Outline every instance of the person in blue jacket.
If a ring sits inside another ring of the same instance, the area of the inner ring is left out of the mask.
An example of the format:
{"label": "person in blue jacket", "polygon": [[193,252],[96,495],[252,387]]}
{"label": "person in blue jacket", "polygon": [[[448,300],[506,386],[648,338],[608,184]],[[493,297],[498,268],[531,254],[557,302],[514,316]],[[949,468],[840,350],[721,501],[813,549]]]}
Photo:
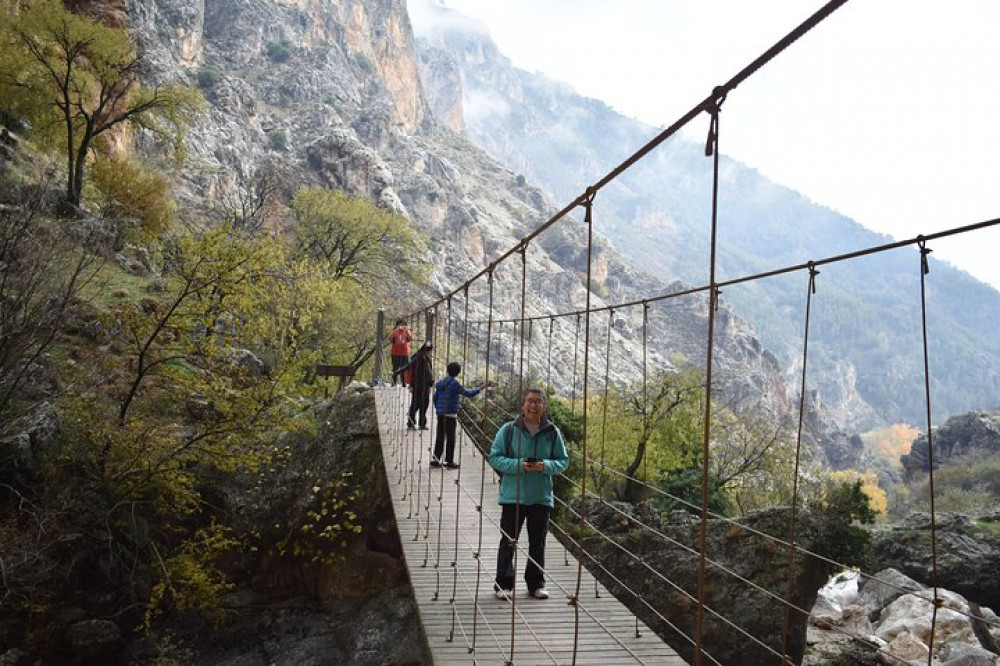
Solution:
{"label": "person in blue jacket", "polygon": [[549,512],[554,506],[553,477],[568,469],[569,459],[562,433],[547,417],[546,395],[540,388],[529,388],[524,396],[521,416],[501,426],[492,443],[489,459],[491,467],[502,475],[499,486],[499,503],[501,507],[501,535],[497,558],[497,566],[494,588],[497,599],[508,599],[512,596],[516,573],[513,568],[514,544],[526,519],[529,543],[528,556],[524,577],[529,595],[538,599],[546,599],[550,596],[545,587],[544,558]]}
{"label": "person in blue jacket", "polygon": [[[457,378],[461,371],[461,364],[454,361],[447,365],[447,377],[437,381],[435,385],[434,402],[435,410],[438,417],[434,450],[430,463],[431,467],[443,467],[451,469],[459,468],[459,464],[454,461],[456,432],[459,408],[462,396],[473,397],[479,394],[483,390],[483,386],[473,389],[466,389]],[[442,452],[444,456],[442,461]]]}

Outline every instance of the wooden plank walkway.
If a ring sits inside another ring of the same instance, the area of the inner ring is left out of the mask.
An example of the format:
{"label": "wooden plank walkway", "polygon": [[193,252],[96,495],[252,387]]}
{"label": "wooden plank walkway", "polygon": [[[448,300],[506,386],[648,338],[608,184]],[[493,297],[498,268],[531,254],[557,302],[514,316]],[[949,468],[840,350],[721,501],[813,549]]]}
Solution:
{"label": "wooden plank walkway", "polygon": [[685,662],[589,575],[585,568],[580,578],[580,603],[575,607],[568,601],[576,591],[580,566],[553,535],[548,538],[546,552],[546,580],[551,599],[541,600],[528,597],[522,581],[526,552],[519,552],[516,597],[512,602],[495,599],[492,586],[499,535],[499,509],[495,476],[478,450],[459,428],[456,456],[461,469],[449,470],[428,467],[435,425],[432,406],[429,410],[429,430],[405,430],[405,414],[410,394],[402,388],[381,387],[375,390],[381,441],[397,524],[423,627],[435,664],[513,664],[520,665],[577,664],[582,665],[655,664],[659,666],[682,666]]}

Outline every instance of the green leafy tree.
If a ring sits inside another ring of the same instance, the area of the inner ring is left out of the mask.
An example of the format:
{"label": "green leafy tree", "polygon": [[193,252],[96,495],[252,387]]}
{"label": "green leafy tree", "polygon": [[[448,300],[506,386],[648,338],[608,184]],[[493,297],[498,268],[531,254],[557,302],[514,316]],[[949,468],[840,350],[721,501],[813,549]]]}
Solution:
{"label": "green leafy tree", "polygon": [[669,470],[687,466],[696,454],[696,435],[700,421],[701,383],[700,376],[695,370],[678,373],[655,373],[648,379],[645,389],[640,381],[627,390],[610,391],[606,404],[601,397],[589,411],[593,424],[590,428],[590,457],[601,463],[600,467],[621,470],[622,478],[598,479],[601,486],[606,480],[615,484],[617,496],[624,501],[637,502],[644,496],[643,484]]}
{"label": "green leafy tree", "polygon": [[815,547],[820,554],[839,563],[864,568],[869,562],[871,537],[868,531],[857,524],[871,524],[877,517],[877,512],[871,508],[868,495],[864,492],[862,479],[850,483],[830,484],[816,514],[820,524],[820,540]]}
{"label": "green leafy tree", "polygon": [[176,205],[171,195],[169,182],[161,173],[134,159],[100,157],[93,162],[91,179],[96,190],[100,193],[102,214],[120,221],[124,228],[123,236],[133,241],[143,242],[157,239],[167,230],[174,216]]}
{"label": "green leafy tree", "polygon": [[62,142],[66,160],[66,202],[75,208],[80,205],[87,159],[96,139],[124,123],[133,123],[160,133],[170,133],[179,148],[186,120],[204,107],[204,101],[199,91],[179,86],[142,87],[138,81],[142,59],[125,29],[107,26],[69,11],[57,0],[32,0],[23,11],[6,13],[0,27],[0,40],[5,54],[0,60],[0,96],[7,110],[30,119],[39,132]]}
{"label": "green leafy tree", "polygon": [[350,279],[367,284],[397,276],[416,282],[426,281],[427,265],[420,259],[422,242],[407,220],[401,216],[379,208],[364,200],[351,198],[342,193],[319,187],[308,187],[298,190],[292,204],[296,219],[294,234],[296,247],[299,252],[323,265],[333,279]]}
{"label": "green leafy tree", "polygon": [[40,208],[45,187],[43,183],[36,188],[27,189],[26,205],[0,209],[0,336],[0,423],[9,424],[22,412],[30,407],[20,390],[27,378],[38,368],[37,364],[52,347],[62,326],[73,316],[73,305],[82,288],[90,282],[102,263],[97,257],[78,249],[68,231],[59,222],[49,219]]}

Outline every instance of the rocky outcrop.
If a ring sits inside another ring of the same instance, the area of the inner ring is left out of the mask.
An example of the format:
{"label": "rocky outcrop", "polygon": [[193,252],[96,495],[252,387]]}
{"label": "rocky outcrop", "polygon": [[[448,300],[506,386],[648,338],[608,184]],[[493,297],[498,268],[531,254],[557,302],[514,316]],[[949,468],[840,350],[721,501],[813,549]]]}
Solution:
{"label": "rocky outcrop", "polygon": [[[421,64],[407,11],[416,9],[399,0],[325,0],[320,3],[235,1],[183,3],[178,0],[131,0],[130,15],[148,59],[151,81],[181,80],[200,86],[212,109],[192,123],[185,168],[177,174],[185,203],[211,218],[254,187],[265,173],[274,175],[286,200],[299,185],[320,185],[362,197],[409,218],[431,240],[426,258],[435,268],[427,293],[436,296],[457,288],[554,213],[557,208],[543,191],[459,134],[470,113],[462,71],[441,52],[424,51]],[[526,253],[528,317],[573,311],[586,305],[586,232],[577,215],[540,237]],[[778,413],[786,391],[774,357],[761,348],[748,324],[723,307],[715,357],[734,379],[733,390],[767,404],[768,413]],[[672,368],[679,358],[696,365],[705,358],[705,299],[695,296],[652,308],[648,333],[654,362]],[[591,305],[595,307],[664,292],[661,280],[629,265],[612,246],[598,237],[594,247]],[[582,372],[574,355],[580,337],[574,321],[564,318],[526,349],[528,372],[538,376],[544,368],[552,384],[568,393]],[[642,366],[642,308],[616,313],[633,335],[613,333],[609,375],[617,384],[639,379]],[[515,259],[496,271],[493,318],[513,318],[520,314],[520,267]],[[468,58],[490,63],[501,57],[492,42],[470,39]],[[485,279],[471,289],[470,320],[486,320]],[[493,357],[500,374],[509,374],[516,356],[503,348]],[[136,149],[153,153],[158,147],[151,135],[136,136]],[[485,328],[471,328],[472,346],[486,348]],[[431,296],[414,295],[411,307],[431,301]]]}
{"label": "rocky outcrop", "polygon": [[[236,531],[257,536],[257,543],[231,563],[230,572],[237,586],[225,601],[231,619],[212,629],[197,621],[182,627],[191,666],[267,666],[274,663],[335,663],[347,666],[427,663],[428,657],[402,555],[381,454],[371,390],[355,385],[314,409],[311,415],[322,425],[315,435],[290,435],[277,445],[273,473],[263,482],[255,475],[222,478],[209,499],[225,515],[231,516]],[[132,648],[141,653],[153,649],[142,641]],[[178,627],[163,627],[176,633]]]}
{"label": "rocky outcrop", "polygon": [[[942,425],[933,430],[934,465],[935,469],[948,464],[969,464],[989,456],[1000,454],[1000,412],[971,412],[950,418]],[[926,433],[919,436],[913,443],[909,454],[900,457],[908,480],[927,474],[930,440]]]}
{"label": "rocky outcrop", "polygon": [[[712,562],[705,586],[705,605],[712,610],[703,614],[702,647],[718,663],[731,666],[781,664],[783,637],[786,617],[777,598],[786,600],[800,608],[811,608],[827,576],[823,564],[814,558],[796,557],[790,565],[787,550],[762,534],[787,540],[789,528],[789,510],[779,509],[746,516],[737,523],[709,520],[706,539],[708,557]],[[654,513],[637,506],[634,510],[620,504],[616,510],[606,505],[595,509],[594,526],[612,537],[613,543],[600,536],[583,538],[583,549],[601,562],[601,569],[592,573],[687,661],[692,663],[698,589],[699,521],[686,512],[673,513],[661,527]],[[805,650],[807,619],[802,613],[789,613],[787,653],[798,663]],[[800,513],[796,541],[807,550],[817,537],[814,523]],[[635,513],[637,518],[657,529],[657,534],[635,530],[632,523],[621,516]],[[630,553],[641,554],[642,564],[637,562]],[[749,635],[771,648],[764,648]],[[636,592],[641,593],[642,601],[636,600]],[[733,621],[739,630],[727,624]]]}
{"label": "rocky outcrop", "polygon": [[[873,560],[881,568],[893,568],[926,586],[936,584],[959,593],[970,600],[991,608],[1000,608],[1000,537],[994,531],[978,528],[968,516],[946,513],[937,515],[935,520],[936,548],[932,548],[931,515],[924,513],[910,515],[901,525],[875,530],[872,542]],[[996,526],[995,520],[987,525]]]}
{"label": "rocky outcrop", "polygon": [[808,653],[802,663],[806,666],[840,663],[849,655],[857,657],[861,663],[926,663],[931,651],[931,623],[934,619],[933,663],[945,666],[994,666],[1000,657],[993,649],[1000,634],[997,616],[991,609],[979,607],[951,591],[939,588],[937,595],[940,604],[936,616],[932,617],[933,591],[890,567],[870,577],[851,571],[837,574],[821,589],[810,620]]}

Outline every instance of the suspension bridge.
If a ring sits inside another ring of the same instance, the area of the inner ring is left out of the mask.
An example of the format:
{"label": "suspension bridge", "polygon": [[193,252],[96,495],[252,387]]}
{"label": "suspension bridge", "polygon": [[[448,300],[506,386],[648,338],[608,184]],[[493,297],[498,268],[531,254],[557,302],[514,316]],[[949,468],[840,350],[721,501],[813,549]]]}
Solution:
{"label": "suspension bridge", "polygon": [[[933,489],[934,461],[927,311],[928,255],[931,241],[1000,224],[994,219],[735,278],[719,281],[716,268],[720,141],[719,120],[724,100],[735,88],[846,2],[832,0],[591,187],[463,284],[409,317],[414,321],[426,316],[425,340],[443,342],[445,359],[461,358],[472,376],[495,380],[506,369],[513,384],[530,376],[525,343],[532,341],[534,324],[548,323],[550,336],[555,319],[576,320],[572,403],[576,408],[578,385],[582,432],[576,457],[581,470],[568,494],[610,506],[602,494],[588,487],[588,478],[614,476],[642,486],[647,495],[666,494],[648,482],[646,470],[632,470],[630,475],[609,467],[587,447],[604,435],[607,413],[594,420],[588,412],[596,382],[591,373],[602,347],[605,351],[603,389],[607,393],[614,315],[630,308],[642,309],[642,414],[646,417],[647,325],[650,307],[658,303],[697,295],[704,310],[706,325],[700,449],[701,503],[693,505],[675,496],[699,520],[699,535],[694,544],[677,544],[690,555],[693,585],[683,587],[667,579],[640,553],[626,552],[630,565],[675,587],[683,599],[683,616],[663,610],[663,600],[646,599],[637,591],[629,609],[590,575],[593,568],[613,577],[600,561],[582,561],[583,549],[562,546],[575,540],[564,530],[548,541],[545,571],[553,597],[544,601],[528,597],[523,588],[509,600],[494,598],[492,580],[500,532],[495,479],[474,439],[489,441],[494,422],[472,436],[463,429],[459,442],[460,467],[452,469],[430,467],[431,430],[408,430],[403,425],[408,393],[382,385],[381,356],[376,356],[374,381],[381,440],[400,534],[423,625],[435,663],[560,664],[636,663],[669,665],[686,663],[636,615],[651,618],[682,636],[693,664],[797,664],[801,658],[803,636],[796,638],[794,628],[803,628],[811,612],[788,590],[763,589],[709,551],[706,535],[709,519],[730,522],[734,535],[753,530],[709,510],[708,482],[713,452],[713,381],[716,314],[722,288],[788,274],[804,273],[804,330],[790,510],[791,517],[781,534],[754,533],[777,566],[805,560],[822,562],[832,570],[846,565],[805,549],[798,541],[803,424],[808,383],[810,318],[819,267],[885,253],[901,247],[916,246],[923,359],[932,543],[935,538]],[[612,305],[592,303],[593,217],[598,192],[702,113],[711,117],[705,155],[713,159],[709,284]],[[584,307],[555,314],[530,313],[527,307],[528,253],[537,237],[582,207],[586,234]],[[729,585],[745,585],[769,601],[782,629],[771,636],[757,636],[742,626],[740,618],[723,616],[713,605]],[[710,630],[739,634],[756,656],[749,661],[713,654]],[[940,604],[935,571],[926,661],[932,665]],[[568,496],[556,499],[587,533],[604,537],[586,512],[575,511]],[[622,514],[635,530],[669,541],[656,525]],[[511,329],[504,370],[494,355],[504,323]],[[499,271],[506,272],[505,316],[497,314]],[[871,646],[885,663],[911,664],[880,646]],[[599,312],[609,317],[606,337],[591,336]],[[476,321],[469,313],[472,303],[483,317]],[[526,550],[518,544],[522,571]],[[380,316],[378,339],[385,339]],[[519,282],[519,294],[510,291]]]}
{"label": "suspension bridge", "polygon": [[[482,453],[461,430],[456,450],[459,468],[429,467],[434,418],[432,413],[429,431],[404,428],[409,395],[401,389],[387,388],[376,391],[380,435],[399,533],[427,641],[436,664],[638,664],[683,665],[684,661],[587,573],[556,538],[547,539],[545,575],[551,598],[542,601],[529,596],[518,578],[511,600],[496,599],[493,587],[497,546],[501,535],[496,480]],[[518,559],[523,572],[526,547]]]}

